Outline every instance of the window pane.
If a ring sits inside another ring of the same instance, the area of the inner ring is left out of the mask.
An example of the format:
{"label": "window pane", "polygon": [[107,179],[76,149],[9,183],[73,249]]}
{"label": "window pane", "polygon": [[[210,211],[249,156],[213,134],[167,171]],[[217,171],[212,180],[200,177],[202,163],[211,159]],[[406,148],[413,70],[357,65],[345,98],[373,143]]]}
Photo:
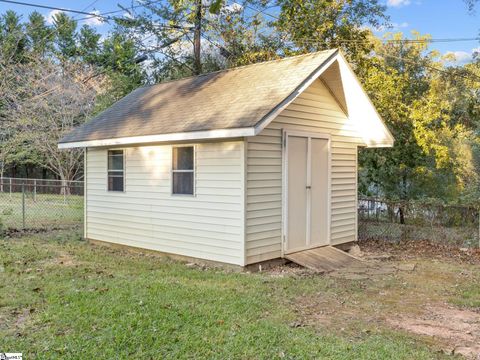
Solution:
{"label": "window pane", "polygon": [[173,170],[193,170],[194,148],[190,146],[188,147],[173,147]]}
{"label": "window pane", "polygon": [[123,170],[124,161],[123,160],[123,150],[112,150],[108,152],[108,169],[111,170]]}
{"label": "window pane", "polygon": [[193,195],[194,181],[194,176],[193,172],[174,172],[173,175],[173,193],[176,194],[188,194]]}
{"label": "window pane", "polygon": [[111,191],[123,191],[124,189],[124,183],[123,174],[121,175],[113,175],[109,174],[108,179],[108,190]]}

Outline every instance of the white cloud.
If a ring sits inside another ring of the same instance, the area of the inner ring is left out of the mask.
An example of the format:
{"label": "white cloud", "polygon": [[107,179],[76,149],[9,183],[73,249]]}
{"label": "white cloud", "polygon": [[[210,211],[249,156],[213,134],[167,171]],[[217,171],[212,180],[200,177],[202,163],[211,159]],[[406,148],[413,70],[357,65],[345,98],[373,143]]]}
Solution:
{"label": "white cloud", "polygon": [[454,52],[447,52],[446,56],[447,55],[452,55],[455,57],[455,61],[460,63],[464,63],[470,61],[472,57],[472,54],[464,51],[456,51]]}
{"label": "white cloud", "polygon": [[53,10],[48,13],[49,14],[45,17],[47,24],[48,24],[52,25],[54,22],[54,16],[58,14],[63,13],[63,11],[59,10]]}
{"label": "white cloud", "polygon": [[401,23],[392,23],[392,28],[394,29],[398,29],[405,28],[409,27],[409,23],[407,22],[403,22]]}
{"label": "white cloud", "polygon": [[[85,24],[92,26],[102,26],[104,23],[103,18],[95,16],[92,16],[85,20],[84,21]],[[99,15],[101,11],[95,10],[90,13],[93,15]]]}
{"label": "white cloud", "polygon": [[241,4],[234,2],[232,4],[228,5],[225,6],[224,9],[226,12],[234,13],[238,13],[242,11],[243,10],[243,6]]}
{"label": "white cloud", "polygon": [[394,7],[398,7],[410,5],[411,1],[412,0],[387,0],[387,6]]}
{"label": "white cloud", "polygon": [[448,63],[456,65],[468,63],[472,61],[475,54],[480,52],[480,48],[475,48],[470,51],[472,52],[462,51],[449,51],[444,54],[445,60]]}
{"label": "white cloud", "polygon": [[[83,23],[92,26],[101,26],[105,23],[101,17],[94,16],[90,17],[91,16],[84,16],[89,18],[83,21]],[[51,10],[45,18],[47,23],[47,24],[51,25],[54,23],[54,19],[55,15],[57,15],[61,13],[63,13],[63,11],[59,10]],[[101,11],[95,10],[90,13],[93,15],[99,15]]]}

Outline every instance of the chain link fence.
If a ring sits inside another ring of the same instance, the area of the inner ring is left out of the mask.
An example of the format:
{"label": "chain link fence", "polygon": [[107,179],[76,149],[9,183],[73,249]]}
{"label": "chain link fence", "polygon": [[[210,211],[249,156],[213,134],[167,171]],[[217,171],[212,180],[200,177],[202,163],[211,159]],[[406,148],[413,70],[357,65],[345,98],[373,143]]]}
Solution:
{"label": "chain link fence", "polygon": [[[480,212],[478,207],[472,206],[445,205],[437,203],[431,203],[416,201],[389,201],[373,198],[359,198],[358,217],[358,240],[380,240],[396,242],[404,240],[425,240],[462,247],[480,247],[479,235],[480,231],[479,222]],[[5,178],[0,178],[0,230],[12,231],[62,228],[81,225],[83,221],[84,193],[84,186],[82,181],[68,181],[37,179]]]}
{"label": "chain link fence", "polygon": [[429,240],[434,242],[462,247],[479,247],[479,215],[479,208],[474,206],[442,205],[444,204],[415,201],[390,201],[368,198],[359,198],[358,219],[358,240],[381,240],[397,242],[403,240]]}
{"label": "chain link fence", "polygon": [[35,179],[7,178],[0,178],[0,225],[2,229],[8,231],[42,229],[50,229],[81,225],[83,220],[83,193],[84,189],[82,181],[70,181]]}

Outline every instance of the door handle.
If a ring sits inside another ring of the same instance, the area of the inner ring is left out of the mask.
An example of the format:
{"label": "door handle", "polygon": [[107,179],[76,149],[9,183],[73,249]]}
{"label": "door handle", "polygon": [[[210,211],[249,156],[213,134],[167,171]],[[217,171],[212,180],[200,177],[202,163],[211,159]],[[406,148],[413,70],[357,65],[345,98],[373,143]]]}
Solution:
{"label": "door handle", "polygon": [[306,189],[311,189],[311,186],[308,186],[307,184]]}

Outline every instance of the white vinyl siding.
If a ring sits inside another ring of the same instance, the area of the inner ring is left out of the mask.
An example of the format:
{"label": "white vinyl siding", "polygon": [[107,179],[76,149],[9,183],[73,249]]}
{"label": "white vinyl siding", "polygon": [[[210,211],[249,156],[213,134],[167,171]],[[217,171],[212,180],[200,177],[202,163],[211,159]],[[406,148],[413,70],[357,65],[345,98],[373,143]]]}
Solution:
{"label": "white vinyl siding", "polygon": [[282,244],[282,129],[311,132],[319,132],[331,135],[331,208],[331,244],[335,245],[356,240],[357,167],[357,146],[364,142],[358,138],[356,128],[347,117],[333,96],[320,79],[316,80],[257,136],[248,138],[247,143],[247,169],[246,254],[248,264],[280,257]]}
{"label": "white vinyl siding", "polygon": [[172,157],[172,146],[168,145],[125,148],[125,191],[121,193],[107,192],[107,149],[88,149],[86,186],[88,190],[86,205],[87,238],[204,259],[240,265],[244,265],[244,142],[240,141],[224,142],[200,143],[195,145],[195,196],[184,196],[172,195],[171,173]]}

